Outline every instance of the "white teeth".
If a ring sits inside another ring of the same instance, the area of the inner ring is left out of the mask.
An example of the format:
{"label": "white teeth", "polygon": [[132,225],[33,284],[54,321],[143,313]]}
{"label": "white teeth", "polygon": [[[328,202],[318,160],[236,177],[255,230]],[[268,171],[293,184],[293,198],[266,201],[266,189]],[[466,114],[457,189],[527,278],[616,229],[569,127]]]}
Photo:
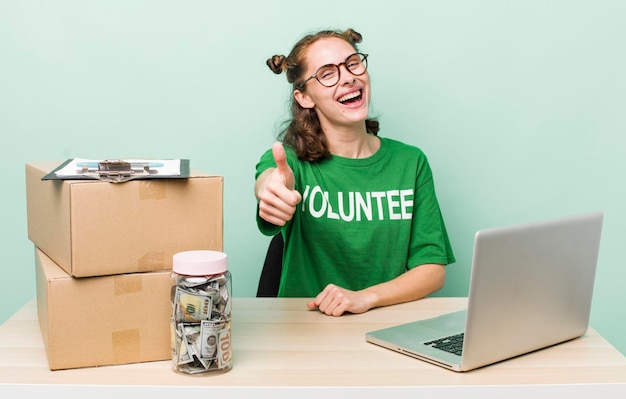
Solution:
{"label": "white teeth", "polygon": [[345,95],[338,99],[339,102],[344,102],[361,95],[361,92],[359,91],[355,91],[357,92],[350,93],[346,95]]}

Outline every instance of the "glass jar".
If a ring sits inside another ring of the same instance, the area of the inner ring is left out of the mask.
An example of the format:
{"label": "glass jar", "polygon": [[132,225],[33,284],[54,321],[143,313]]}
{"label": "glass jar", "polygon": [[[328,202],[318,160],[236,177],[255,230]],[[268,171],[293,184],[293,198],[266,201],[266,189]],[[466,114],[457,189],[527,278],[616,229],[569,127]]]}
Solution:
{"label": "glass jar", "polygon": [[172,307],[171,326],[171,343],[173,367],[176,372],[187,374],[201,374],[226,372],[232,368],[231,323],[231,276],[227,266],[227,256],[223,252],[207,250],[195,250],[176,253],[173,257],[171,300]]}

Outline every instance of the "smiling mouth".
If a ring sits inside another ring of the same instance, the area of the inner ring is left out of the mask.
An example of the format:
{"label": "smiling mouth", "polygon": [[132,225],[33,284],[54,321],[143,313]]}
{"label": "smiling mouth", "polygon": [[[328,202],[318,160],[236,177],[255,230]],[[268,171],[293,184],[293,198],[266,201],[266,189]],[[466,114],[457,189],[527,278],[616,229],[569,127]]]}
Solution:
{"label": "smiling mouth", "polygon": [[338,101],[339,102],[343,104],[347,104],[355,102],[357,102],[361,99],[362,95],[362,92],[363,91],[359,90],[345,95],[339,98]]}

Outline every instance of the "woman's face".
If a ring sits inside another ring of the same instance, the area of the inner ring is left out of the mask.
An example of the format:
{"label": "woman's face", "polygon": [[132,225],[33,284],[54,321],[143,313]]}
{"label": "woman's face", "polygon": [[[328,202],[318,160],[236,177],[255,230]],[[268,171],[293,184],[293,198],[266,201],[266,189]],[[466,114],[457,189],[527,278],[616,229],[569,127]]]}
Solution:
{"label": "woman's face", "polygon": [[[332,126],[337,128],[357,126],[363,128],[363,123],[367,118],[369,110],[370,88],[370,82],[368,72],[356,76],[347,70],[345,65],[341,65],[339,69],[340,75],[338,83],[330,88],[325,86],[315,79],[310,79],[302,90],[294,90],[294,97],[303,108],[314,108],[325,131]],[[306,56],[306,65],[304,77],[308,77],[316,73],[320,67],[329,64],[340,64],[345,62],[348,57],[356,52],[350,44],[340,38],[325,38],[317,41],[309,46]]]}

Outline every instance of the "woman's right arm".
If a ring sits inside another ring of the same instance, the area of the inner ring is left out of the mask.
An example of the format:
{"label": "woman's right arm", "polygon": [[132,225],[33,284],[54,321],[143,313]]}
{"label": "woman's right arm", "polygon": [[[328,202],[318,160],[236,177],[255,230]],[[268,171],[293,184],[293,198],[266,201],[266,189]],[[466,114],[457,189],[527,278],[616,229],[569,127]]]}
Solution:
{"label": "woman's right arm", "polygon": [[297,204],[301,201],[302,197],[298,191],[293,188],[295,186],[293,173],[286,160],[284,149],[280,143],[276,143],[272,148],[273,155],[277,166],[276,168],[269,168],[262,172],[256,180],[255,187],[255,193],[259,206],[259,216],[269,223],[279,226],[285,225],[292,217],[295,212]]}

